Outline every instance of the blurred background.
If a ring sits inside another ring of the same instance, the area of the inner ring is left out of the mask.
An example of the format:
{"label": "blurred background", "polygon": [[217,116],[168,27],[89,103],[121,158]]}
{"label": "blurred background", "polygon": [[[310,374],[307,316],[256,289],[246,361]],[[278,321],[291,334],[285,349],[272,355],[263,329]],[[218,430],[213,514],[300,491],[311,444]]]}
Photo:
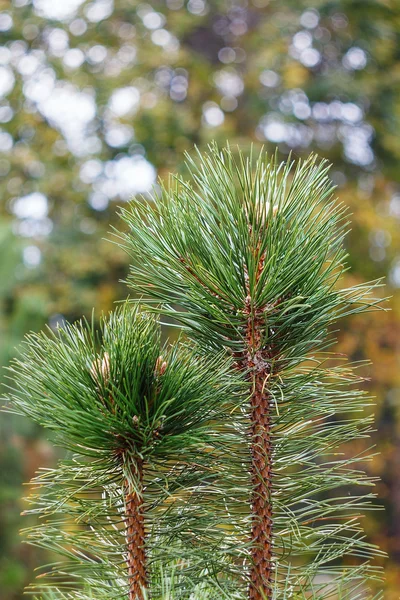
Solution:
{"label": "blurred background", "polygon": [[[120,226],[116,210],[136,193],[147,193],[158,177],[182,168],[182,153],[197,144],[202,148],[212,139],[233,144],[277,147],[283,160],[291,150],[296,158],[314,150],[334,163],[331,174],[340,198],[352,209],[352,231],[347,242],[350,255],[349,283],[385,276],[392,312],[372,313],[340,324],[339,349],[357,360],[371,358],[369,389],[377,397],[375,442],[380,452],[368,467],[370,474],[382,477],[376,489],[383,510],[364,519],[368,537],[387,551],[385,599],[398,599],[400,592],[400,334],[400,4],[399,0],[169,0],[141,3],[134,0],[0,0],[0,363],[6,366],[25,332],[71,320],[112,308],[114,301],[128,295],[120,280],[127,273],[127,257],[114,245],[104,240],[113,225]],[[51,466],[56,452],[38,428],[23,420],[0,415],[0,600],[21,599],[23,586],[33,578],[33,569],[47,557],[22,543],[17,531],[28,523],[22,517],[24,486],[39,466]]]}

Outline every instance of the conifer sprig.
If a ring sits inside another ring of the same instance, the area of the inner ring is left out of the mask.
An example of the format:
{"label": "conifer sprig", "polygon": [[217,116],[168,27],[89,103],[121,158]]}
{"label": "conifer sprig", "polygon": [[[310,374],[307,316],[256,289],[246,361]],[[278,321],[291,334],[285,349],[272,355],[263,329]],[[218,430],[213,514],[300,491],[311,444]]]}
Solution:
{"label": "conifer sprig", "polygon": [[129,284],[142,301],[178,321],[201,345],[205,353],[223,350],[234,359],[235,367],[248,383],[249,397],[247,412],[251,424],[246,434],[251,448],[249,507],[251,522],[248,531],[249,551],[242,577],[249,578],[248,597],[255,600],[290,597],[347,598],[366,597],[369,582],[379,575],[369,561],[377,551],[366,542],[359,523],[359,514],[369,508],[371,482],[359,469],[360,461],[369,455],[349,456],[344,443],[369,436],[371,422],[361,413],[368,399],[352,387],[359,381],[348,364],[335,365],[335,359],[325,353],[335,340],[329,332],[339,318],[375,308],[378,302],[370,294],[379,281],[342,289],[341,277],[347,268],[343,241],[349,226],[344,206],[333,199],[327,163],[313,156],[305,161],[278,163],[275,157],[269,158],[262,152],[256,161],[213,146],[208,154],[187,161],[189,181],[177,176],[149,202],[134,201],[121,213],[130,230],[119,238],[121,245],[131,254],[132,262]]}
{"label": "conifer sprig", "polygon": [[[228,447],[233,461],[241,467],[246,458],[236,440],[235,428],[224,425],[229,421],[227,412],[237,412],[237,404],[241,402],[241,386],[229,372],[230,366],[222,356],[215,356],[206,361],[187,345],[163,346],[160,341],[160,331],[155,318],[125,305],[101,320],[100,330],[85,322],[66,326],[64,330],[28,335],[22,355],[10,368],[13,380],[9,396],[12,409],[31,418],[54,432],[55,442],[74,453],[55,469],[42,471],[32,483],[34,494],[30,497],[31,513],[40,515],[42,523],[25,531],[29,542],[48,549],[60,557],[32,587],[31,591],[47,590],[51,598],[97,598],[140,600],[161,598],[171,570],[176,569],[174,598],[186,597],[209,578],[211,590],[237,542],[235,527],[224,507],[237,486],[243,487],[244,477],[225,473],[221,464]],[[208,510],[211,502],[216,506],[213,511]],[[240,426],[239,415],[235,427]]]}

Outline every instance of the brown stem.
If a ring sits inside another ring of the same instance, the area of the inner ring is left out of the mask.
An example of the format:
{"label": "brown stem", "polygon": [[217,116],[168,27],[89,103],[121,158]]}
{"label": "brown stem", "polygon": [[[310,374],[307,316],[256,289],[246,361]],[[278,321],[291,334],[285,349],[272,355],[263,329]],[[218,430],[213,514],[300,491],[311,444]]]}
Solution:
{"label": "brown stem", "polygon": [[271,501],[272,479],[271,440],[271,419],[268,393],[264,390],[267,374],[266,370],[262,369],[257,372],[254,378],[254,390],[251,396],[252,435],[252,460],[251,473],[253,486],[252,507],[252,556],[253,562],[251,572],[251,586],[249,592],[249,599],[254,600],[271,599],[272,565],[272,506]]}
{"label": "brown stem", "polygon": [[125,499],[125,509],[126,511],[125,518],[127,552],[127,562],[129,582],[129,600],[144,600],[144,595],[143,591],[146,587],[147,581],[145,542],[145,519],[142,494],[143,484],[143,463],[138,460],[136,467],[137,491],[132,491],[128,483]]}
{"label": "brown stem", "polygon": [[272,457],[270,400],[266,384],[270,373],[270,368],[266,353],[262,348],[262,342],[264,323],[264,316],[257,311],[249,314],[248,323],[246,332],[247,354],[244,366],[250,375],[252,382],[252,391],[250,399],[251,409],[252,456],[251,473],[253,488],[252,503],[252,528],[251,532],[252,548],[252,564],[250,576],[251,582],[249,593],[250,600],[269,600],[272,596],[272,505],[271,501],[272,483]]}
{"label": "brown stem", "polygon": [[[267,383],[271,374],[270,369],[271,358],[269,349],[263,347],[263,341],[265,330],[265,312],[264,307],[255,307],[251,298],[248,277],[246,277],[247,289],[248,294],[246,299],[245,312],[247,319],[245,338],[247,348],[238,365],[242,369],[246,369],[252,384],[252,392],[250,397],[252,446],[251,447],[251,472],[253,491],[251,503],[252,515],[251,539],[252,543],[252,563],[250,577],[249,600],[272,600],[272,577],[273,573],[272,550],[272,528],[273,524],[272,515],[272,456],[270,400]],[[257,283],[264,267],[265,256],[261,255],[259,259],[258,270],[256,277]]]}

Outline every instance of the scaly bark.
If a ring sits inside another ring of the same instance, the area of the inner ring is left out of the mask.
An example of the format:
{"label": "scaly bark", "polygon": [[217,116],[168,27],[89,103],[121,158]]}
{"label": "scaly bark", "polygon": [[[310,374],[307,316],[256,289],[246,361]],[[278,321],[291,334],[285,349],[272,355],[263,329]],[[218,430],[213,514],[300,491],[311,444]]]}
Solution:
{"label": "scaly bark", "polygon": [[[267,384],[270,373],[270,358],[268,349],[263,348],[265,333],[265,307],[254,307],[249,288],[246,300],[245,312],[247,316],[247,325],[245,334],[246,352],[241,368],[246,370],[252,384],[252,390],[250,398],[251,412],[252,455],[251,472],[253,491],[251,504],[252,516],[251,540],[252,544],[252,563],[250,577],[249,600],[270,600],[272,596],[272,577],[273,573],[272,554],[272,530],[273,526],[272,511],[272,456],[270,399]],[[260,256],[256,278],[257,283],[264,267],[265,256]]]}
{"label": "scaly bark", "polygon": [[[127,553],[127,562],[129,582],[129,600],[144,600],[143,590],[146,588],[148,580],[146,566],[145,537],[145,518],[142,494],[129,490],[129,485],[125,498],[125,518]],[[143,489],[143,464],[139,461],[136,466],[137,487],[139,492]]]}

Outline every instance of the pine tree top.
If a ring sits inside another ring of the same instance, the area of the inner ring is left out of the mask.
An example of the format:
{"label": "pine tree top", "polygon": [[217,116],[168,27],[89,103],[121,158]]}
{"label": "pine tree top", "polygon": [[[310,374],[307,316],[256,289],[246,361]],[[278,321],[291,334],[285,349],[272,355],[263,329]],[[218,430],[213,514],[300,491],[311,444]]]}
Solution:
{"label": "pine tree top", "polygon": [[[349,224],[344,205],[333,197],[334,188],[328,176],[329,164],[315,155],[303,160],[278,163],[276,156],[269,156],[263,151],[255,157],[212,145],[207,153],[193,158],[188,155],[186,165],[189,178],[174,176],[150,202],[134,201],[120,212],[129,229],[127,233],[119,235],[120,243],[131,256],[130,288],[148,305],[160,305],[164,314],[175,317],[188,328],[192,335],[211,347],[241,350],[243,346],[243,333],[248,311],[262,310],[270,325],[271,341],[278,345],[277,354],[290,360],[305,356],[309,351],[327,347],[326,333],[329,326],[342,316],[355,313],[377,303],[369,294],[377,282],[340,290],[338,282],[346,269],[346,252],[343,243]],[[273,331],[279,331],[279,338],[274,339]]]}
{"label": "pine tree top", "polygon": [[220,356],[204,362],[188,344],[162,345],[157,317],[141,312],[139,308],[124,304],[113,312],[101,318],[99,329],[84,320],[72,325],[68,324],[54,332],[50,328],[45,332],[28,334],[21,352],[21,357],[14,360],[9,370],[14,381],[10,388],[9,398],[14,411],[27,415],[41,425],[54,431],[58,443],[72,451],[94,457],[115,457],[125,452],[147,458],[174,452],[174,443],[178,448],[189,430],[191,440],[200,439],[211,417],[215,417],[222,408],[222,399],[229,397],[239,385],[228,375],[229,365]]}

